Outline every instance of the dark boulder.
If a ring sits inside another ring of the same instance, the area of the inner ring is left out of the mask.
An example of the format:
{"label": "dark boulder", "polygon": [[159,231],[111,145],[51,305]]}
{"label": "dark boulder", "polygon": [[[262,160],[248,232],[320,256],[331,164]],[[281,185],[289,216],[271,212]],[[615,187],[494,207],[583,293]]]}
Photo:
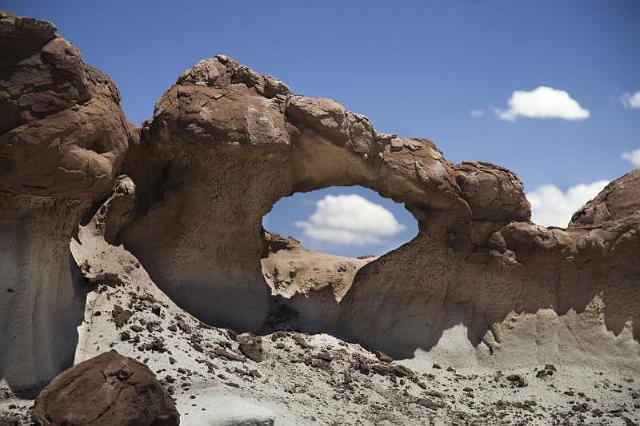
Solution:
{"label": "dark boulder", "polygon": [[98,426],[173,426],[179,424],[179,416],[174,402],[151,371],[144,365],[132,359],[111,351],[102,354],[68,369],[56,377],[41,391],[36,400],[32,415],[34,423],[44,426],[62,425],[69,426],[91,425]]}

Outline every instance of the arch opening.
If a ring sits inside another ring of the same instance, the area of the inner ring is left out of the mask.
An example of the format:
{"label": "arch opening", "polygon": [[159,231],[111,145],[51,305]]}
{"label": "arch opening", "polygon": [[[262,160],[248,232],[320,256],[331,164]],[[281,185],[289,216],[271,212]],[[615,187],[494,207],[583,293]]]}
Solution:
{"label": "arch opening", "polygon": [[333,186],[308,192],[298,192],[277,201],[269,213],[264,216],[262,222],[264,230],[285,237],[292,237],[308,250],[342,257],[355,258],[379,257],[397,248],[413,239],[418,234],[418,222],[403,204],[384,197],[372,190],[361,186]]}
{"label": "arch opening", "polygon": [[349,291],[361,269],[414,240],[418,234],[418,221],[401,203],[397,203],[370,189],[359,186],[332,186],[308,192],[298,192],[278,200],[262,220],[264,248],[261,259],[262,274],[272,296],[270,312],[264,325],[273,329],[292,328],[318,332],[339,332],[331,326],[339,316],[339,304]]}

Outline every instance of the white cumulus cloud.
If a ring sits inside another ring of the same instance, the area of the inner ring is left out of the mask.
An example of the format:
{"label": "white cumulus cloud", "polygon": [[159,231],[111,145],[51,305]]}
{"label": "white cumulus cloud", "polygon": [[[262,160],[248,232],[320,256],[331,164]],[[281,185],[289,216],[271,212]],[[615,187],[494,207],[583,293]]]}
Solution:
{"label": "white cumulus cloud", "polygon": [[514,91],[508,102],[509,109],[505,111],[501,110],[496,110],[498,117],[503,120],[510,121],[514,121],[520,116],[530,118],[555,118],[567,120],[581,120],[586,119],[590,116],[590,112],[584,108],[565,91],[543,86],[541,86],[531,91]]}
{"label": "white cumulus cloud", "polygon": [[551,226],[566,227],[570,221],[573,214],[588,201],[595,197],[610,181],[605,180],[600,180],[586,184],[579,184],[571,187],[564,191],[552,184],[541,186],[526,194],[532,209],[532,221],[537,224],[545,226]]}
{"label": "white cumulus cloud", "polygon": [[640,90],[633,94],[627,93],[622,96],[622,101],[625,106],[629,108],[639,108],[640,110]]}
{"label": "white cumulus cloud", "polygon": [[381,245],[385,243],[384,239],[402,232],[406,227],[398,222],[392,212],[380,205],[369,201],[355,193],[347,195],[328,195],[316,202],[316,210],[307,221],[301,221],[295,222],[295,226],[302,228],[304,235],[315,240],[334,244],[363,246],[369,244]]}
{"label": "white cumulus cloud", "polygon": [[640,148],[627,152],[625,152],[621,155],[621,159],[626,160],[632,163],[635,167],[640,167]]}

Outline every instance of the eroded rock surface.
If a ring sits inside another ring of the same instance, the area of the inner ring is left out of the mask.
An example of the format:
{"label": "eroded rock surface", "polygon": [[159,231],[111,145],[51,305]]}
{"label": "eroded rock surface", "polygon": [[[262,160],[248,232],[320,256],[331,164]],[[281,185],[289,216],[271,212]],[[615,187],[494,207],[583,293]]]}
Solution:
{"label": "eroded rock surface", "polygon": [[[620,365],[605,352],[600,352],[605,361],[596,367],[582,361],[529,364],[530,358],[518,368],[504,362],[493,368],[460,359],[460,355],[474,349],[460,346],[447,353],[442,353],[440,344],[429,353],[430,358],[422,354],[410,359],[398,359],[328,335],[279,330],[257,336],[205,324],[182,310],[155,285],[137,259],[122,247],[108,244],[101,234],[100,211],[110,211],[109,207],[99,210],[90,223],[82,227],[73,245],[73,255],[86,267],[82,270],[95,286],[89,297],[76,361],[92,358],[112,345],[119,353],[144,361],[176,400],[182,425],[218,424],[235,421],[282,425],[330,424],[379,424],[402,425],[447,424],[453,421],[464,424],[504,424],[601,423],[622,425],[640,421],[640,372]],[[290,250],[302,256],[303,248],[294,240],[266,233],[267,251],[283,261]],[[307,294],[296,293],[290,300],[300,297],[320,313],[323,305],[310,287]],[[461,342],[459,325],[447,331],[441,340]],[[110,314],[118,306],[129,313],[123,326]],[[526,350],[531,350],[532,331],[525,329],[521,336]],[[336,301],[328,285],[318,291],[328,293],[327,301]],[[521,325],[510,316],[504,328]],[[299,317],[310,313],[298,303]],[[591,326],[575,320],[572,325],[578,328]],[[544,320],[550,323],[555,319],[548,315]],[[302,284],[294,279],[290,286]],[[629,341],[626,350],[634,350]]]}
{"label": "eroded rock surface", "polygon": [[357,273],[362,267],[375,260],[374,255],[363,258],[348,258],[307,250],[298,241],[291,237],[284,238],[276,234],[266,231],[264,235],[265,246],[261,261],[263,275],[275,299],[264,325],[265,330],[285,328],[294,329],[302,329],[308,332],[336,332],[328,327],[332,318],[338,318],[341,300],[349,291]]}
{"label": "eroded rock surface", "polygon": [[119,93],[109,78],[84,62],[76,48],[56,33],[56,28],[50,23],[0,12],[0,165],[0,338],[3,348],[0,352],[0,378],[5,378],[14,388],[27,388],[43,384],[72,362],[77,337],[75,328],[82,319],[84,304],[83,291],[73,276],[75,267],[69,253],[69,242],[84,210],[109,189],[126,153],[128,134],[127,124],[119,105]]}
{"label": "eroded rock surface", "polygon": [[284,238],[276,234],[265,231],[265,250],[262,261],[262,270],[273,295],[281,296],[288,299],[298,294],[306,296],[314,292],[327,288],[335,302],[339,302],[348,291],[358,270],[368,263],[376,259],[373,255],[360,258],[349,258],[306,250],[298,241],[291,237]]}

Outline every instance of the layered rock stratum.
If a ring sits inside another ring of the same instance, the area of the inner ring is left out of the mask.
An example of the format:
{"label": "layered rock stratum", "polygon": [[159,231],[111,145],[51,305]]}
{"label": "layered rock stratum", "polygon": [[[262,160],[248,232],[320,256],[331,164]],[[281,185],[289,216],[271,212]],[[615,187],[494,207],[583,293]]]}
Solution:
{"label": "layered rock stratum", "polygon": [[[2,13],[0,21],[0,101],[0,335],[0,369],[9,415],[21,422],[28,404],[23,392],[38,389],[64,369],[112,349],[147,364],[176,399],[183,424],[358,424],[367,424],[600,422],[621,424],[639,421],[640,322],[640,184],[636,170],[614,181],[575,214],[568,228],[546,228],[532,223],[523,184],[513,172],[486,162],[451,163],[431,140],[378,133],[366,117],[349,111],[333,100],[297,95],[276,78],[260,75],[223,54],[203,61],[183,73],[157,103],[153,117],[138,129],[127,123],[119,104],[119,93],[109,78],[83,62],[80,55],[49,23]],[[401,247],[378,258],[350,259],[306,250],[294,239],[277,236],[262,228],[262,218],[281,197],[335,185],[361,185],[403,204],[419,222],[418,236]]]}

